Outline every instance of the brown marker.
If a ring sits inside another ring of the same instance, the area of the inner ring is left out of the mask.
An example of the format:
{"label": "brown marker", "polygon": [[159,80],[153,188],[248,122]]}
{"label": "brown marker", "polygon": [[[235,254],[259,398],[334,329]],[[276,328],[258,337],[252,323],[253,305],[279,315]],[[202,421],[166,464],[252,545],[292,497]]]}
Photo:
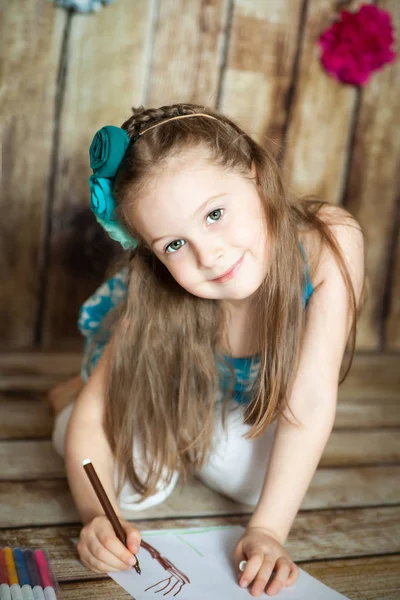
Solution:
{"label": "brown marker", "polygon": [[[111,523],[116,535],[121,542],[126,546],[126,534],[102,485],[90,459],[85,459],[82,464],[105,513]],[[137,573],[141,575],[141,571],[138,560],[136,555],[134,555],[137,561],[134,567]]]}

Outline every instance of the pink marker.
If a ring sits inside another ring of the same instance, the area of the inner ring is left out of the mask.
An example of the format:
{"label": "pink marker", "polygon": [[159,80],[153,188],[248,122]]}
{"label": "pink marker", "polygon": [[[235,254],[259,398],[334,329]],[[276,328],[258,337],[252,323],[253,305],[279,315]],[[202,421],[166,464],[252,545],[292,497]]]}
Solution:
{"label": "pink marker", "polygon": [[35,550],[34,555],[37,567],[39,572],[42,585],[44,592],[45,600],[57,600],[56,594],[53,585],[52,579],[49,571],[47,562],[46,557],[43,550]]}

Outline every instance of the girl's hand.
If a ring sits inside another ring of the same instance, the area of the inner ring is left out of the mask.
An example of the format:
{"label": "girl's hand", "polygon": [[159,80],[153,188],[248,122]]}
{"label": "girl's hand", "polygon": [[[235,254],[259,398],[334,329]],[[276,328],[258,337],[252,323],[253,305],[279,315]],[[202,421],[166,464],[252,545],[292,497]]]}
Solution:
{"label": "girl's hand", "polygon": [[98,516],[82,528],[77,548],[82,563],[89,569],[97,573],[112,572],[131,569],[136,563],[136,558],[132,555],[138,553],[141,540],[141,536],[139,530],[132,524],[121,519],[121,523],[126,533],[127,539],[127,549],[117,537],[109,520],[104,516]]}
{"label": "girl's hand", "polygon": [[[237,544],[233,555],[241,587],[246,587],[254,581],[251,591],[252,596],[260,596],[265,590],[268,595],[272,596],[276,594],[284,587],[292,585],[298,578],[299,570],[283,547],[268,530],[261,527],[253,527],[249,526]],[[244,572],[239,571],[239,563],[244,560],[248,561]]]}

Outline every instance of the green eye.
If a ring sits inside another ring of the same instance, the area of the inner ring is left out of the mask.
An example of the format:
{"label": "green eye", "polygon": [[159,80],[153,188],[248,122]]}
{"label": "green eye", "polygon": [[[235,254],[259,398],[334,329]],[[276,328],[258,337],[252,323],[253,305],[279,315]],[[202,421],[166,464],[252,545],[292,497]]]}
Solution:
{"label": "green eye", "polygon": [[207,220],[209,217],[212,221],[213,222],[220,220],[220,217],[221,219],[223,213],[223,209],[218,209],[213,211],[207,216]]}
{"label": "green eye", "polygon": [[167,253],[173,253],[180,249],[185,243],[185,241],[183,240],[176,240],[174,241],[168,245],[165,251]]}

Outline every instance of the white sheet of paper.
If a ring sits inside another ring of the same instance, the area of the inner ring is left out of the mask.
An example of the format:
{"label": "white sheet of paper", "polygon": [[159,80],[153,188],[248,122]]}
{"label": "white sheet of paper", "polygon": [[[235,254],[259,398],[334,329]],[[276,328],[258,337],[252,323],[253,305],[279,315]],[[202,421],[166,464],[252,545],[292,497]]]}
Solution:
{"label": "white sheet of paper", "polygon": [[[241,600],[252,597],[247,589],[239,587],[233,566],[232,555],[236,543],[242,534],[243,528],[238,526],[147,531],[142,533],[143,540],[157,550],[164,559],[168,559],[172,565],[167,570],[141,546],[138,557],[142,573],[138,575],[135,570],[108,574],[136,600],[165,597],[181,600],[220,600],[224,599]],[[300,576],[294,585],[281,591],[275,598],[285,600],[349,600],[300,569]],[[181,573],[174,574],[174,567]],[[189,581],[185,580],[185,575]]]}

